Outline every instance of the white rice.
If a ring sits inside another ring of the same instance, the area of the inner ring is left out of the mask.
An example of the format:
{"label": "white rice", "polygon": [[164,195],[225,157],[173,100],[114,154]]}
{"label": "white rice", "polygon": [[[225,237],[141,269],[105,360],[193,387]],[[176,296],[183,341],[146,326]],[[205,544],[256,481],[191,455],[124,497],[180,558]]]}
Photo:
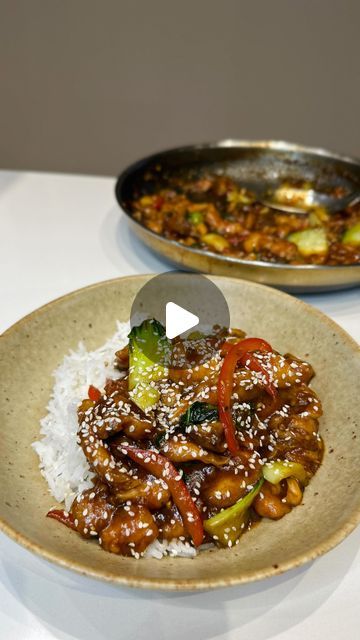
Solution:
{"label": "white rice", "polygon": [[[75,496],[92,486],[91,479],[93,475],[82,450],[77,441],[77,408],[82,399],[86,398],[90,384],[103,390],[107,378],[118,378],[120,374],[113,364],[115,352],[127,344],[127,337],[130,329],[128,323],[118,323],[116,333],[102,346],[94,351],[87,351],[83,343],[79,343],[77,350],[71,351],[64,358],[63,362],[53,373],[55,381],[50,401],[47,408],[48,413],[40,422],[40,432],[43,437],[32,445],[40,459],[40,470],[48,484],[50,493],[59,502],[64,504],[65,510],[69,509]],[[156,540],[148,547],[145,555],[160,559],[165,555],[193,557],[198,553],[189,543],[176,539],[168,543]]]}

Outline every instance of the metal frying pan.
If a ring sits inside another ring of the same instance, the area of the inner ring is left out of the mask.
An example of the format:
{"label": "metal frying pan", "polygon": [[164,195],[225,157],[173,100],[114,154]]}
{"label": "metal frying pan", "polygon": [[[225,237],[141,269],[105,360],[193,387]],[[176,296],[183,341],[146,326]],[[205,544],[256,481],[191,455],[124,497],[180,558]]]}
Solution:
{"label": "metal frying pan", "polygon": [[332,266],[302,265],[288,265],[247,260],[224,256],[200,249],[195,249],[165,238],[149,230],[132,218],[131,201],[140,195],[153,192],[165,184],[169,178],[174,175],[193,179],[204,173],[226,174],[258,195],[259,199],[282,183],[300,181],[310,182],[314,190],[320,194],[327,194],[337,187],[342,187],[345,195],[360,193],[360,161],[326,151],[278,141],[263,141],[257,142],[226,140],[218,143],[182,147],[155,154],[133,164],[122,172],[116,183],[116,198],[121,208],[127,216],[132,229],[150,248],[181,268],[248,279],[296,292],[311,292],[341,289],[360,285],[360,265]]}

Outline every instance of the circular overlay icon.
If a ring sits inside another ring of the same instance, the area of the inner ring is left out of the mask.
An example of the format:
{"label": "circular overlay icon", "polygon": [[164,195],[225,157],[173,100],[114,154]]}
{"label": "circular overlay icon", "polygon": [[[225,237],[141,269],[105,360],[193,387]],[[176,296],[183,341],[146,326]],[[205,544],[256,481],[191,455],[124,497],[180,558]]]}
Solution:
{"label": "circular overlay icon", "polygon": [[203,275],[174,271],[155,276],[142,287],[136,296],[132,305],[130,321],[132,330],[131,335],[137,346],[151,362],[178,369],[189,369],[206,362],[214,356],[217,345],[229,328],[230,324],[230,316],[228,306],[223,294],[213,282]]}

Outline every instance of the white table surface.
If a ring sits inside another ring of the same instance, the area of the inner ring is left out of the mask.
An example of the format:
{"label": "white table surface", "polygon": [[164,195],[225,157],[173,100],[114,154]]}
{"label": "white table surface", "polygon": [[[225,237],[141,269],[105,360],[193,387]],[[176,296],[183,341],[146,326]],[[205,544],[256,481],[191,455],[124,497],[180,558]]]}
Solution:
{"label": "white table surface", "polygon": [[[181,640],[189,630],[196,640],[241,638],[295,640],[307,638],[334,640],[344,636],[351,640],[359,637],[360,533],[360,527],[338,547],[312,564],[260,583],[205,593],[168,594],[124,589],[87,579],[56,567],[34,556],[0,534],[0,640],[29,640],[72,639]],[[0,172],[0,259],[1,305],[0,332],[37,307],[69,291],[97,281],[129,274],[158,273],[169,269],[168,265],[148,252],[131,234],[114,201],[114,180],[109,178],[11,172]],[[309,302],[324,311],[360,341],[360,289],[340,293],[302,296]]]}

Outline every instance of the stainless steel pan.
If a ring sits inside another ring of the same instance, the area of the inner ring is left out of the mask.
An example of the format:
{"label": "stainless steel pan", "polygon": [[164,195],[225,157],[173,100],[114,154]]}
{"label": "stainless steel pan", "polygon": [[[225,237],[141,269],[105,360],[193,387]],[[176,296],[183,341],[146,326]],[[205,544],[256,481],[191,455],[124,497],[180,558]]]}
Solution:
{"label": "stainless steel pan", "polygon": [[[341,289],[360,285],[360,265],[332,266],[301,265],[296,266],[233,258],[194,248],[187,247],[175,241],[167,239],[149,230],[132,218],[130,201],[141,193],[146,193],[161,186],[169,175],[198,176],[205,172],[224,173],[259,194],[286,180],[305,180],[311,182],[320,191],[341,185],[349,193],[360,191],[360,161],[326,151],[278,141],[246,141],[226,140],[218,143],[182,147],[155,154],[133,164],[122,172],[116,183],[116,198],[121,208],[127,216],[131,228],[147,246],[181,268],[248,279],[294,292],[314,292]],[[148,181],[145,176],[150,172],[158,174],[156,180]]]}

